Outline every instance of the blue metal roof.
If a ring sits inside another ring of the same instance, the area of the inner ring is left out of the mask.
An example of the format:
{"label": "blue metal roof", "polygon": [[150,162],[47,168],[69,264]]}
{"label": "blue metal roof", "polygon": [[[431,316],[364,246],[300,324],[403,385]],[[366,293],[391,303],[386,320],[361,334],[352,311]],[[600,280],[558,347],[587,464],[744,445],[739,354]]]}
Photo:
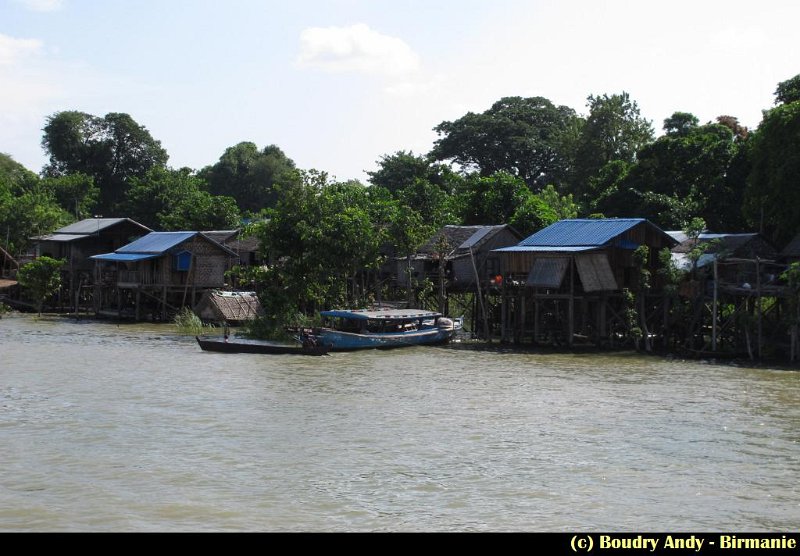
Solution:
{"label": "blue metal roof", "polygon": [[108,253],[92,256],[89,258],[96,260],[121,262],[132,262],[155,258],[159,256],[158,254],[147,254],[125,253]]}
{"label": "blue metal roof", "polygon": [[594,250],[598,248],[598,246],[566,246],[562,247],[546,246],[529,246],[517,245],[493,250],[493,252],[540,252],[544,253],[549,252],[559,253],[570,252],[578,252]]}
{"label": "blue metal roof", "polygon": [[631,219],[572,219],[559,221],[539,231],[520,242],[519,246],[548,246],[555,247],[578,246],[590,246],[599,247],[605,245],[613,239],[646,220],[641,218],[633,218]]}
{"label": "blue metal roof", "polygon": [[199,232],[152,232],[139,239],[118,249],[115,253],[138,253],[161,254],[181,243],[195,236]]}

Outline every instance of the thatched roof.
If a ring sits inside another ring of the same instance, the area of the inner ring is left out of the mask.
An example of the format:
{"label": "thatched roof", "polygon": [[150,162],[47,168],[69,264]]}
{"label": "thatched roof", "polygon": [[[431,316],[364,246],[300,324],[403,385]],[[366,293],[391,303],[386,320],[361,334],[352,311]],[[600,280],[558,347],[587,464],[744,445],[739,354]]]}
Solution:
{"label": "thatched roof", "polygon": [[242,237],[239,230],[216,230],[202,232],[208,237],[234,251],[238,254],[245,252],[256,252],[259,248],[259,241],[257,237],[253,236]]}
{"label": "thatched roof", "polygon": [[251,320],[263,315],[264,312],[257,295],[253,292],[233,292],[213,291],[205,294],[194,310],[203,321],[236,323]]}

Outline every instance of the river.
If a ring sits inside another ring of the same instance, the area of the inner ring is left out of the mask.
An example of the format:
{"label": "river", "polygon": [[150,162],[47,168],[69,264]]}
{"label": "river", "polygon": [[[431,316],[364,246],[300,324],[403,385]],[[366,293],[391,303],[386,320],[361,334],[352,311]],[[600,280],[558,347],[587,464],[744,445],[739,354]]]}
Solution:
{"label": "river", "polygon": [[800,372],[646,357],[635,354],[544,354],[435,347],[334,354],[326,357],[202,353],[192,338],[177,334],[171,325],[129,325],[13,314],[0,320],[0,531],[553,531],[598,530],[768,531],[795,530],[800,522]]}

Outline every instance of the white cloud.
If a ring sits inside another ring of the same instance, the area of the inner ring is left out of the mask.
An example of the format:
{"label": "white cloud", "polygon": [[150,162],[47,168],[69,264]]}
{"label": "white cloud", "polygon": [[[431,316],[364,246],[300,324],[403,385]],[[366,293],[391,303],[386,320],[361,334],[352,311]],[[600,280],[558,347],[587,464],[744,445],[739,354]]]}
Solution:
{"label": "white cloud", "polygon": [[364,24],[357,24],[349,27],[306,28],[300,35],[301,49],[297,61],[300,66],[316,68],[335,73],[350,72],[373,74],[396,75],[414,72],[420,67],[419,57],[403,40],[376,32]]}
{"label": "white cloud", "polygon": [[42,12],[51,12],[60,10],[63,6],[63,0],[16,0],[16,2],[33,11]]}
{"label": "white cloud", "polygon": [[0,65],[10,65],[14,64],[22,58],[29,55],[38,53],[41,49],[42,45],[41,41],[34,39],[18,39],[6,35],[0,34]]}

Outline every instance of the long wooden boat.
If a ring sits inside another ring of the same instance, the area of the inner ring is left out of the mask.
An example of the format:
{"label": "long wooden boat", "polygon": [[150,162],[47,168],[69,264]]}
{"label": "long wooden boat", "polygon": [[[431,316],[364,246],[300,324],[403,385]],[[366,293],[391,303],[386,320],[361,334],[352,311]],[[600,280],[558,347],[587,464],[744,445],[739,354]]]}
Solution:
{"label": "long wooden boat", "polygon": [[213,338],[203,338],[196,336],[197,341],[202,350],[207,351],[229,353],[285,354],[317,356],[327,355],[330,350],[329,347],[322,345],[294,345],[255,340],[236,339],[236,340]]}
{"label": "long wooden boat", "polygon": [[333,351],[345,351],[363,349],[382,349],[447,343],[460,327],[460,322],[444,317],[441,313],[411,309],[403,310],[391,309],[389,310],[340,310],[322,311],[320,314],[330,325],[313,330],[317,343],[327,347]]}

